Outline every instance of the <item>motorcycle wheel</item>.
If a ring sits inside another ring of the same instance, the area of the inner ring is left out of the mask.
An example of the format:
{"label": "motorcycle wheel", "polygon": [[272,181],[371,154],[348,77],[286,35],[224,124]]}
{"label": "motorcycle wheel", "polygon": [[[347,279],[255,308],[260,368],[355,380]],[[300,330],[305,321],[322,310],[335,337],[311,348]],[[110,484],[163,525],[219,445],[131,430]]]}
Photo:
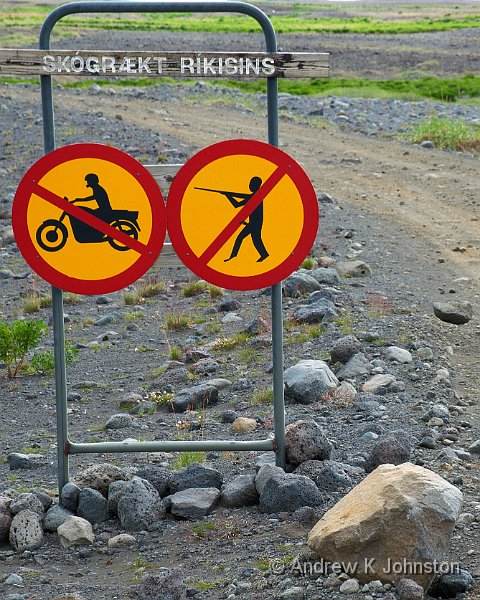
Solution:
{"label": "motorcycle wheel", "polygon": [[[123,220],[117,220],[111,224],[114,228],[122,232],[132,238],[136,240],[138,239],[138,231],[133,223],[129,221]],[[126,251],[130,249],[129,247],[123,244],[112,238],[108,238],[108,243],[115,249],[121,251]]]}
{"label": "motorcycle wheel", "polygon": [[66,226],[61,222],[55,219],[49,219],[42,223],[37,230],[36,235],[36,240],[39,246],[44,250],[50,252],[56,252],[63,248],[66,243],[68,236],[68,231]]}

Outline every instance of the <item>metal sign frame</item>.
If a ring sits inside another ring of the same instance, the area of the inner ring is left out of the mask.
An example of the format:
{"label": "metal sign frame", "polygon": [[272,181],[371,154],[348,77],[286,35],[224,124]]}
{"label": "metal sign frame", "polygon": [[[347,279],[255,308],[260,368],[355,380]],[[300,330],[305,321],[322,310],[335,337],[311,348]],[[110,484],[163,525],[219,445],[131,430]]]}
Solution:
{"label": "metal sign frame", "polygon": [[[273,385],[274,401],[274,439],[248,441],[218,440],[130,442],[75,443],[68,439],[67,388],[63,310],[63,291],[52,285],[52,300],[54,343],[57,428],[58,483],[60,491],[69,480],[69,454],[93,453],[183,451],[197,450],[214,451],[226,450],[233,451],[275,451],[277,466],[285,468],[285,411],[284,400],[282,287],[280,282],[271,288]],[[263,30],[267,52],[277,52],[276,36],[272,23],[263,11],[252,5],[235,1],[205,1],[193,0],[177,2],[130,0],[115,1],[102,0],[98,1],[82,1],[64,4],[53,10],[45,20],[40,31],[39,46],[40,50],[49,50],[51,32],[58,21],[68,15],[82,13],[173,12],[218,12],[246,14],[256,20]],[[41,92],[43,119],[44,150],[47,154],[55,149],[55,134],[52,75],[41,75]],[[268,143],[278,147],[278,90],[277,77],[267,79]]]}

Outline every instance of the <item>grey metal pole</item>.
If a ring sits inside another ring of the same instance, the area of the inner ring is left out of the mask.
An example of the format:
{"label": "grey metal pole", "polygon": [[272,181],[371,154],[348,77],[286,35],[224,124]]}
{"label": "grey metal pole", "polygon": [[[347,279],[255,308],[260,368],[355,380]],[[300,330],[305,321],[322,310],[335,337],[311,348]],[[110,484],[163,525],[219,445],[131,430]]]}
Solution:
{"label": "grey metal pole", "polygon": [[229,440],[186,440],[164,441],[138,442],[111,442],[79,443],[67,442],[67,449],[69,454],[100,453],[141,452],[164,452],[187,451],[268,451],[274,450],[274,442],[271,438],[262,440],[243,440],[239,441]]}
{"label": "grey metal pole", "polygon": [[[69,480],[69,463],[68,456],[65,452],[65,446],[68,439],[67,394],[65,344],[63,308],[63,292],[52,285],[52,306],[54,341],[55,383],[57,427],[57,459],[59,492]],[[45,155],[55,149],[55,135],[52,82],[51,76],[43,75],[40,77],[43,121],[44,151]],[[40,49],[49,49],[49,39],[45,45],[40,35]]]}
{"label": "grey metal pole", "polygon": [[65,451],[68,437],[67,393],[65,346],[63,304],[63,292],[52,285],[52,298],[54,345],[55,373],[56,404],[57,424],[57,453],[58,475],[59,493],[69,480],[69,466],[68,455]]}

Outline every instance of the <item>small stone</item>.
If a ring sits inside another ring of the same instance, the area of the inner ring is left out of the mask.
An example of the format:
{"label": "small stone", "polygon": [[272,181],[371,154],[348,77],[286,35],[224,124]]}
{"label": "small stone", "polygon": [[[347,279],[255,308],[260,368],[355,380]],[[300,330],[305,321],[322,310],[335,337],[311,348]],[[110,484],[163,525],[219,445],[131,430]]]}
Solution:
{"label": "small stone", "polygon": [[351,358],[362,350],[362,345],[356,337],[352,335],[347,335],[337,340],[330,350],[331,361],[334,363],[337,362],[344,364]]}
{"label": "small stone", "polygon": [[81,488],[72,482],[68,482],[62,489],[60,498],[62,506],[66,509],[75,512],[77,508],[78,504],[78,498]]}
{"label": "small stone", "polygon": [[473,578],[469,572],[460,568],[457,572],[447,573],[443,573],[437,581],[428,590],[429,594],[436,598],[454,598],[459,594],[467,591],[473,582]]}
{"label": "small stone", "polygon": [[396,587],[399,600],[423,600],[424,596],[424,588],[411,579],[406,578],[401,580],[397,583]]}
{"label": "small stone", "polygon": [[373,377],[362,385],[362,390],[365,392],[369,392],[373,393],[377,391],[381,388],[388,388],[395,380],[395,376],[388,374],[378,374]]}
{"label": "small stone", "polygon": [[107,500],[99,491],[89,488],[81,489],[78,500],[77,515],[83,518],[94,524],[102,523],[108,519],[109,515],[107,507]]}
{"label": "small stone", "polygon": [[43,520],[43,526],[46,531],[56,532],[59,526],[64,523],[66,519],[74,515],[74,513],[62,506],[57,505],[51,507],[47,512]]}
{"label": "small stone", "polygon": [[428,427],[432,428],[435,427],[442,427],[445,423],[443,419],[439,417],[432,417],[428,422]]}
{"label": "small stone", "polygon": [[421,360],[428,360],[426,361],[433,359],[434,356],[433,351],[430,347],[420,347],[422,348],[418,348],[416,352],[416,356]]}
{"label": "small stone", "polygon": [[471,444],[468,449],[468,450],[471,454],[480,455],[480,440],[477,440]]}
{"label": "small stone", "polygon": [[35,469],[41,467],[40,455],[32,455],[13,452],[7,455],[7,461],[9,465],[10,470],[31,469]]}
{"label": "small stone", "polygon": [[120,534],[113,537],[108,540],[107,545],[110,548],[128,548],[137,545],[137,541],[135,537],[131,535],[127,534]]}
{"label": "small stone", "polygon": [[10,586],[13,585],[21,585],[23,582],[23,578],[17,574],[13,573],[14,574],[9,575],[5,581],[4,580],[4,585]]}
{"label": "small stone", "polygon": [[349,579],[343,583],[342,584],[339,589],[340,593],[347,594],[352,594],[356,593],[360,590],[360,586],[358,580],[351,578],[353,579]]}
{"label": "small stone", "polygon": [[131,427],[133,423],[133,418],[130,414],[124,413],[120,413],[114,415],[109,418],[105,425],[106,429],[118,430],[119,429]]}
{"label": "small stone", "polygon": [[457,301],[455,302],[435,302],[433,305],[433,310],[436,317],[445,322],[459,325],[467,323],[473,318],[473,308],[470,302],[466,301]]}
{"label": "small stone", "polygon": [[242,417],[238,417],[232,424],[231,429],[233,433],[248,433],[252,432],[256,429],[257,425],[257,421],[252,418]]}
{"label": "small stone", "polygon": [[347,262],[340,262],[336,264],[336,268],[339,274],[343,277],[351,278],[352,277],[364,277],[372,275],[371,267],[366,263],[362,261],[349,261]]}
{"label": "small stone", "polygon": [[173,515],[184,518],[201,518],[209,514],[215,509],[220,497],[220,490],[216,488],[190,488],[176,493],[169,497],[171,502],[171,511]]}
{"label": "small stone", "polygon": [[300,420],[285,427],[285,439],[287,459],[291,464],[298,465],[307,460],[324,460],[329,458],[333,450],[333,445],[326,436],[324,431],[320,425],[314,420]]}
{"label": "small stone", "polygon": [[76,545],[84,545],[93,544],[95,537],[93,532],[91,523],[85,519],[77,516],[71,516],[63,524],[59,526],[57,532],[59,536],[59,540],[62,547],[65,548]]}
{"label": "small stone", "polygon": [[43,542],[43,531],[39,515],[31,510],[23,510],[13,518],[9,535],[10,543],[17,552],[22,552],[28,549],[35,549],[41,546]]}
{"label": "small stone", "polygon": [[419,446],[428,449],[435,449],[437,445],[435,439],[431,436],[424,436],[419,443]]}
{"label": "small stone", "polygon": [[401,364],[411,363],[413,359],[411,354],[408,350],[394,346],[389,346],[385,351],[385,355],[388,360],[395,361]]}

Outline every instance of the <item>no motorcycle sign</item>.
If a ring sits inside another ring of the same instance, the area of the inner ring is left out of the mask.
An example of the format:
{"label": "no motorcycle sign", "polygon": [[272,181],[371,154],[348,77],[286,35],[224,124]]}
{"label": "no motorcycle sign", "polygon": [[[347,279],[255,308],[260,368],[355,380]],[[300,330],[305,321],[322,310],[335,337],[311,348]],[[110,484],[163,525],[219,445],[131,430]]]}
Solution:
{"label": "no motorcycle sign", "polygon": [[155,181],[147,170],[128,154],[114,148],[97,144],[76,144],[58,149],[39,160],[27,171],[16,192],[12,214],[12,223],[17,243],[26,261],[43,279],[65,291],[86,294],[108,293],[122,289],[138,279],[153,265],[162,247],[166,230],[166,217],[163,197]]}

